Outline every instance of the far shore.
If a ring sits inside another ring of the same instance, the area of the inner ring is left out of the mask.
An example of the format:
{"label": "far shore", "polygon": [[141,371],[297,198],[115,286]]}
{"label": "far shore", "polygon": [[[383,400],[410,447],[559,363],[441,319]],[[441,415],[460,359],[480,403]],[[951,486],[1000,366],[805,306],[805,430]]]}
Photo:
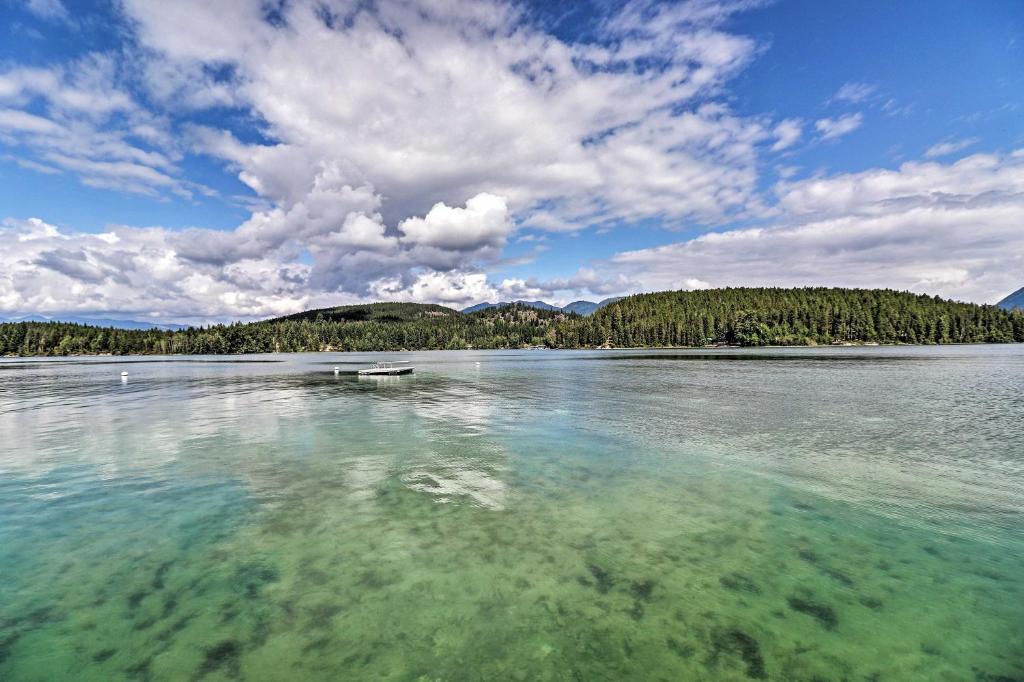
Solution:
{"label": "far shore", "polygon": [[55,359],[108,357],[113,358],[178,357],[208,356],[223,357],[237,357],[258,355],[353,354],[372,354],[437,352],[456,353],[479,351],[643,351],[664,350],[715,351],[728,351],[762,349],[807,349],[873,348],[918,347],[982,346],[995,346],[1016,345],[1020,342],[989,342],[925,344],[863,342],[848,342],[840,344],[765,345],[752,346],[728,345],[700,346],[656,346],[553,348],[544,346],[522,347],[443,349],[414,349],[353,351],[335,350],[307,351],[277,351],[246,353],[186,354],[128,354],[120,355],[109,353],[83,353],[68,355],[20,355],[8,354],[0,356],[4,359]]}

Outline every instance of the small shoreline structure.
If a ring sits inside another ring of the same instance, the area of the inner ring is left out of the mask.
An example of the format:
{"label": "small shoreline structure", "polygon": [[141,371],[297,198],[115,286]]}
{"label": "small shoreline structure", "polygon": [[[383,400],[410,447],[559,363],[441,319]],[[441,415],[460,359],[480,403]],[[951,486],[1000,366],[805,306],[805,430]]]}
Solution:
{"label": "small shoreline structure", "polygon": [[414,372],[414,367],[407,361],[383,361],[375,363],[372,367],[358,370],[357,374],[361,376],[380,375],[395,375],[410,374]]}

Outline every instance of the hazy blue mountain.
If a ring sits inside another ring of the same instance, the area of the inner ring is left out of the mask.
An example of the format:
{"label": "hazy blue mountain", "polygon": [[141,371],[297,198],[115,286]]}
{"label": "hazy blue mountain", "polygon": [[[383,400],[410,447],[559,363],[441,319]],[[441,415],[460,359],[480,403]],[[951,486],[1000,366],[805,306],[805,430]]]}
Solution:
{"label": "hazy blue mountain", "polygon": [[492,303],[488,302],[481,303],[465,308],[461,312],[467,314],[490,308],[503,307],[515,304],[536,308],[543,310],[570,312],[585,316],[590,315],[607,305],[621,299],[620,297],[605,299],[598,303],[582,300],[573,302],[563,307],[559,307],[542,301],[530,301],[520,300],[509,302]]}
{"label": "hazy blue mountain", "polygon": [[46,322],[51,321],[51,319],[40,315],[31,314],[33,315],[28,315],[9,318],[0,318],[0,322]]}
{"label": "hazy blue mountain", "polygon": [[486,302],[474,305],[466,308],[461,311],[466,314],[486,309],[498,307],[504,307],[515,304],[545,310],[550,310],[557,311],[562,309],[557,306],[552,305],[542,301],[535,301],[515,300],[517,301],[493,303]]}
{"label": "hazy blue mountain", "polygon": [[561,309],[566,312],[573,312],[583,316],[588,316],[604,307],[621,299],[623,297],[615,297],[602,300],[598,303],[582,300],[572,302]]}
{"label": "hazy blue mountain", "polygon": [[174,331],[184,329],[188,326],[169,323],[156,323],[134,320],[98,318],[75,316],[61,316],[47,317],[35,314],[28,315],[8,318],[0,318],[0,322],[46,322],[57,321],[97,327],[110,327],[129,330],[143,330],[158,329]]}
{"label": "hazy blue mountain", "polygon": [[1024,288],[1021,288],[1001,300],[997,305],[1002,308],[1010,310],[1011,309],[1018,308],[1024,310]]}
{"label": "hazy blue mountain", "polygon": [[573,312],[583,316],[586,316],[591,314],[597,310],[599,304],[590,301],[580,300],[566,305],[562,308],[567,312]]}
{"label": "hazy blue mountain", "polygon": [[82,317],[58,317],[54,320],[69,322],[91,326],[110,327],[121,329],[136,329],[145,330],[150,329],[179,330],[187,328],[187,325],[183,325],[170,323],[155,323],[144,321],[135,320]]}

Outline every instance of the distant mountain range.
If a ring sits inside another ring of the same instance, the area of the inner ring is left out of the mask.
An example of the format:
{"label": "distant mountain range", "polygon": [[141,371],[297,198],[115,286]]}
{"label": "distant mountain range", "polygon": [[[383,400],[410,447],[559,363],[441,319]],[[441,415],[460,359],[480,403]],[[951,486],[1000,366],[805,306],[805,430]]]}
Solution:
{"label": "distant mountain range", "polygon": [[0,323],[7,322],[63,322],[98,327],[123,329],[128,330],[150,330],[155,329],[175,331],[187,328],[187,325],[183,325],[168,323],[154,323],[135,320],[113,319],[72,316],[63,316],[47,317],[39,315],[26,315],[21,317],[6,318],[0,317]]}
{"label": "distant mountain range", "polygon": [[1016,308],[1024,310],[1024,288],[1021,288],[1001,300],[997,305],[1002,308],[1009,310]]}
{"label": "distant mountain range", "polygon": [[519,300],[508,302],[491,303],[487,302],[477,304],[466,308],[461,311],[466,314],[492,308],[504,307],[515,304],[544,310],[576,313],[582,316],[588,316],[604,307],[621,299],[623,297],[615,297],[605,299],[597,303],[583,300],[573,302],[562,307],[557,306],[541,301],[531,301]]}
{"label": "distant mountain range", "polygon": [[561,308],[542,301],[533,301],[518,300],[510,302],[502,302],[496,303],[484,302],[462,309],[461,312],[467,314],[487,309],[499,307],[504,307],[515,304],[546,310],[561,310]]}

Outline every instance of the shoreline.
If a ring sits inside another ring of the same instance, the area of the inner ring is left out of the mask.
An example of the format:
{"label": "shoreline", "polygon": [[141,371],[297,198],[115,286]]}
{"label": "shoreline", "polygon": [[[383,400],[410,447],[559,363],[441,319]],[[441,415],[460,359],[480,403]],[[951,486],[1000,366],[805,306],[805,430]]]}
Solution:
{"label": "shoreline", "polygon": [[557,348],[541,347],[500,348],[426,349],[376,350],[349,351],[341,350],[274,351],[243,353],[137,353],[115,354],[107,352],[101,353],[83,353],[67,355],[1,355],[0,360],[15,359],[55,359],[100,358],[163,357],[185,357],[196,356],[231,357],[281,355],[326,354],[368,354],[442,352],[449,353],[484,351],[648,351],[671,350],[706,351],[730,351],[760,349],[824,349],[924,347],[1003,346],[1020,345],[1024,342],[1008,341],[1007,342],[937,343],[930,344],[853,342],[842,344],[821,344],[741,346],[737,345],[719,346],[639,346],[604,348],[596,347]]}

